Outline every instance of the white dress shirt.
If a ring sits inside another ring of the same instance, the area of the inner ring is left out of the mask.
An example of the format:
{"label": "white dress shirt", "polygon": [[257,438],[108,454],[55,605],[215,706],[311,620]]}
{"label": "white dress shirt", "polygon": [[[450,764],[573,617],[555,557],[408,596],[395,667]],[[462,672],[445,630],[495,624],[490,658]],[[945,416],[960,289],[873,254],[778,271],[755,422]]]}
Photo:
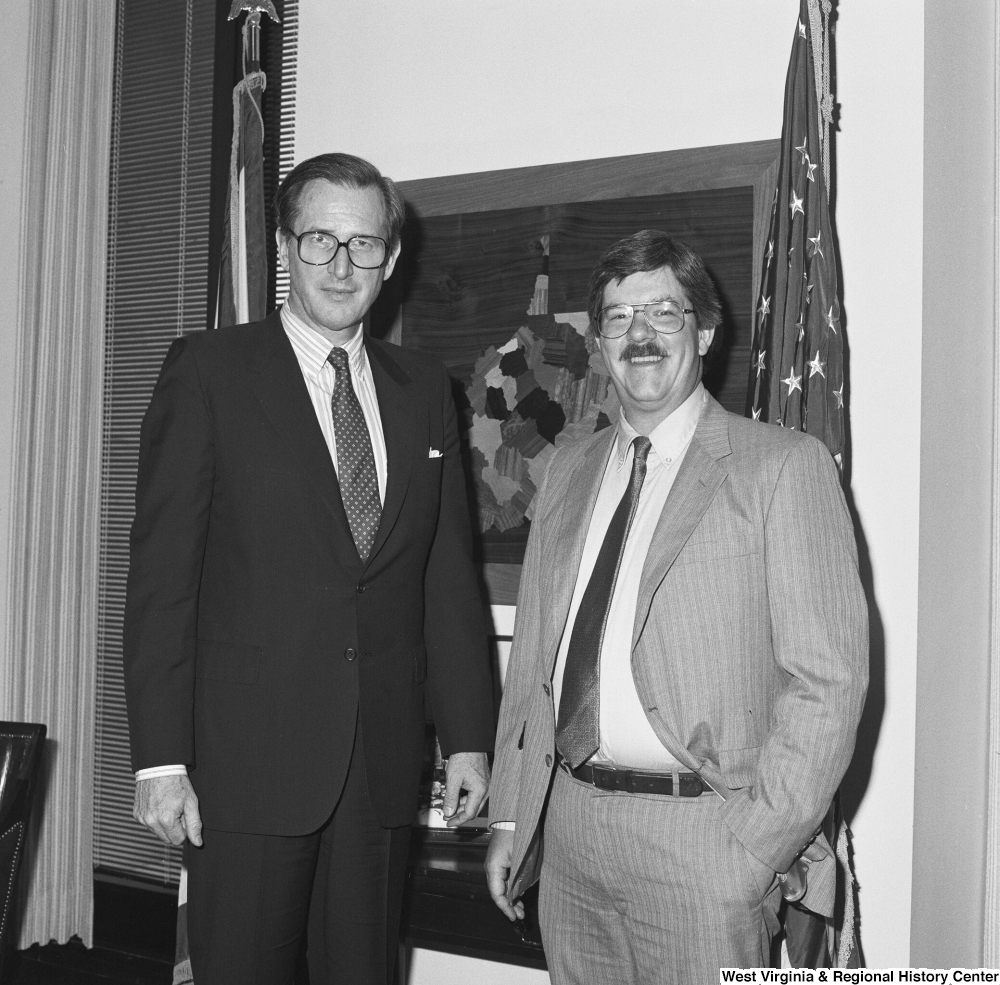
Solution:
{"label": "white dress shirt", "polygon": [[[682,768],[660,742],[649,723],[635,687],[631,665],[632,634],[642,572],[648,550],[668,496],[700,418],[708,394],[700,383],[688,399],[650,433],[651,447],[637,508],[627,538],[609,611],[600,657],[600,748],[590,760],[621,767],[665,771]],[[577,612],[615,510],[629,485],[634,454],[633,439],[638,435],[622,414],[588,530],[566,626],[562,637],[553,674],[553,694],[557,719],[567,652]]]}
{"label": "white dress shirt", "polygon": [[[332,396],[337,373],[327,359],[334,345],[291,312],[284,304],[280,313],[282,324],[296,357],[334,466],[337,470],[337,458],[332,409]],[[353,386],[361,406],[371,439],[377,475],[380,500],[384,503],[387,473],[387,456],[381,418],[372,374],[364,344],[363,329],[359,327],[352,338],[343,347],[348,354]],[[136,779],[140,780],[169,775],[187,775],[186,765],[173,764],[136,771]]]}
{"label": "white dress shirt", "polygon": [[[689,398],[650,433],[651,446],[639,502],[629,530],[608,615],[600,657],[599,749],[588,762],[614,766],[665,772],[684,769],[664,747],[649,724],[634,684],[631,666],[632,633],[642,571],[652,538],[678,471],[692,439],[708,395],[700,382]],[[553,673],[552,691],[557,721],[568,648],[578,610],[614,513],[629,484],[634,456],[633,440],[638,434],[621,415],[589,526],[566,625],[563,632]],[[491,823],[493,829],[515,830],[515,821],[502,820]]]}

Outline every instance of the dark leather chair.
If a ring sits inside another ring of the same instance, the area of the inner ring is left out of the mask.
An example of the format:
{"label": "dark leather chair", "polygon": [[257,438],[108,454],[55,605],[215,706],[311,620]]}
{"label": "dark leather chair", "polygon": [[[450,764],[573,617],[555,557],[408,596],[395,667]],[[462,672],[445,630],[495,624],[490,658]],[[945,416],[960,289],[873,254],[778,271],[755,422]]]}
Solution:
{"label": "dark leather chair", "polygon": [[18,879],[22,866],[24,848],[46,732],[46,725],[6,722],[0,722],[0,981],[4,981],[4,965],[14,948],[19,922],[17,918]]}

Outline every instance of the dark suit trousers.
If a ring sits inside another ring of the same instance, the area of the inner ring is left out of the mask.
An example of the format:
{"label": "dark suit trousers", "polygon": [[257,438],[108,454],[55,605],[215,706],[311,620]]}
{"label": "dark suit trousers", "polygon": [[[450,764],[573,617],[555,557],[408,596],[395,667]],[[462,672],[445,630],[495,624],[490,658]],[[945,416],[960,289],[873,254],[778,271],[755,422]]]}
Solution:
{"label": "dark suit trousers", "polygon": [[185,862],[188,867],[188,925],[193,977],[196,985],[291,985],[302,938],[307,926],[310,985],[386,985],[394,971],[410,828],[381,828],[370,804],[359,728],[347,778],[335,812],[319,832],[299,838],[204,830],[204,848],[185,845]]}

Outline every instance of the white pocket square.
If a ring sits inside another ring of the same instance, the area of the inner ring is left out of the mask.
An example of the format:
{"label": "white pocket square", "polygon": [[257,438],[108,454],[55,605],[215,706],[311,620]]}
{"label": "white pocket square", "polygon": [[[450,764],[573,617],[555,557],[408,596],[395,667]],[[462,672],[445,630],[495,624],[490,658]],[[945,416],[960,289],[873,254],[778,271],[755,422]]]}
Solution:
{"label": "white pocket square", "polygon": [[430,447],[428,457],[429,459],[438,458],[442,457],[442,452],[439,450]]}

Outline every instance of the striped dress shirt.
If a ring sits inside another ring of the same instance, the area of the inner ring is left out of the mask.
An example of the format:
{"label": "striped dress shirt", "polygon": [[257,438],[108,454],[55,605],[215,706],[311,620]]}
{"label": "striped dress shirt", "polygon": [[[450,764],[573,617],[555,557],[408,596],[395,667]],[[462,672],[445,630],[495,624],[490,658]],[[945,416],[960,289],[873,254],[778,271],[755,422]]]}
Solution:
{"label": "striped dress shirt", "polygon": [[[331,404],[336,375],[334,368],[326,361],[334,345],[292,313],[286,303],[281,310],[282,323],[296,356],[335,468],[337,464],[336,444]],[[363,330],[359,327],[352,338],[342,346],[348,354],[353,386],[361,406],[371,439],[378,479],[380,501],[384,503],[387,472],[387,456],[381,418],[372,373],[364,345]]]}

